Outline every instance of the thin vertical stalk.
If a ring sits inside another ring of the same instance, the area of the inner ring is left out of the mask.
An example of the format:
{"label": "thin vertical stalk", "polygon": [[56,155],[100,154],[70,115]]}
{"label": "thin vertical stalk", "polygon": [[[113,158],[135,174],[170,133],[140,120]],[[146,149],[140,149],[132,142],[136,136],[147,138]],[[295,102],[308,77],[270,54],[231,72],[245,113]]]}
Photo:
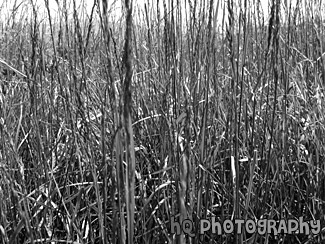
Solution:
{"label": "thin vertical stalk", "polygon": [[124,85],[124,125],[126,137],[125,143],[126,155],[127,170],[126,177],[126,197],[127,215],[128,237],[128,244],[134,244],[134,221],[135,199],[135,159],[134,144],[132,123],[131,118],[132,96],[131,88],[132,84],[133,69],[132,68],[132,30],[133,26],[132,19],[132,0],[125,0],[126,16],[126,28],[125,32],[124,55],[125,74]]}

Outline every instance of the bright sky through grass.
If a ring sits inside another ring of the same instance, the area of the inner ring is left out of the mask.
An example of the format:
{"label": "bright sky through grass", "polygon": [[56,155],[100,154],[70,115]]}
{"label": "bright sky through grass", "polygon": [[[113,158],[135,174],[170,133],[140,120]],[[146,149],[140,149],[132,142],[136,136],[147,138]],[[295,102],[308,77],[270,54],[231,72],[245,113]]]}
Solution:
{"label": "bright sky through grass", "polygon": [[[8,21],[8,19],[12,19],[13,12],[17,22],[23,18],[30,19],[32,11],[31,4],[32,3],[36,6],[38,13],[38,17],[46,19],[48,16],[45,6],[45,2],[48,2],[52,17],[58,17],[59,9],[58,4],[62,9],[64,0],[14,0],[16,1],[8,0],[0,0],[0,15],[2,21]],[[134,17],[135,21],[145,21],[144,10],[144,5],[150,3],[149,14],[151,9],[151,17],[155,19],[157,0],[133,0],[134,6]],[[251,11],[256,13],[256,2],[260,2],[260,17],[264,16],[264,24],[267,24],[270,10],[269,6],[272,0],[247,0],[248,7]],[[117,21],[121,20],[122,14],[122,2],[125,0],[108,0],[108,15],[111,20]],[[216,23],[221,25],[224,17],[227,22],[227,0],[214,0],[214,11],[217,15]],[[95,0],[75,0],[80,17],[86,17],[90,15]],[[292,13],[296,7],[297,0],[281,0],[282,19],[282,23],[286,21],[288,14],[285,9],[289,7],[291,2]],[[189,2],[194,3],[194,0],[180,0],[182,8],[182,20],[184,25],[186,21],[185,17],[189,10]],[[311,4],[309,0],[300,0],[300,6],[308,6],[310,12],[324,11],[324,9],[313,9],[313,4]],[[73,0],[66,0],[68,10],[72,19]],[[237,8],[238,11],[239,3],[244,11],[244,6],[245,0],[235,0],[233,1]],[[163,4],[164,0],[159,0],[161,19],[164,13]],[[207,0],[197,0],[198,5],[210,2]],[[223,8],[226,8],[225,14],[223,17]],[[238,17],[238,12],[234,15]],[[165,1],[167,4],[171,1]],[[96,14],[98,10],[96,6]],[[188,13],[186,18],[189,18]]]}
{"label": "bright sky through grass", "polygon": [[[32,11],[31,6],[31,2],[37,7],[39,14],[46,13],[45,0],[18,0],[14,1],[8,0],[0,0],[0,10],[2,14],[2,18],[7,18],[15,9],[17,14],[22,13],[26,14],[27,12]],[[111,15],[117,18],[121,17],[122,13],[122,9],[121,5],[123,0],[108,0],[109,12]],[[143,16],[144,4],[149,2],[155,9],[157,1],[148,0],[146,1],[138,0],[134,0],[134,5],[135,15],[140,12]],[[94,0],[76,0],[77,7],[80,11],[81,9],[85,10],[89,15],[94,4]],[[63,7],[63,0],[48,0],[49,7],[53,16],[55,16],[58,11],[58,6],[57,2],[59,2],[60,7]],[[265,14],[267,12],[268,0],[261,0],[261,5]],[[72,14],[73,0],[66,0],[68,8]],[[184,6],[186,5],[188,10],[188,0],[181,0],[181,4],[184,8],[181,12],[185,13],[185,9]],[[163,11],[163,1],[161,0],[160,1],[161,14]],[[227,1],[220,1],[219,8],[222,7]],[[214,3],[216,6],[218,1],[214,1]],[[197,1],[199,5],[203,2]],[[220,14],[223,12],[219,9]],[[218,21],[222,21],[220,17]],[[204,2],[209,2],[205,0]],[[237,0],[233,2],[238,2]],[[166,1],[167,3],[170,1]],[[193,2],[193,0],[190,1]]]}

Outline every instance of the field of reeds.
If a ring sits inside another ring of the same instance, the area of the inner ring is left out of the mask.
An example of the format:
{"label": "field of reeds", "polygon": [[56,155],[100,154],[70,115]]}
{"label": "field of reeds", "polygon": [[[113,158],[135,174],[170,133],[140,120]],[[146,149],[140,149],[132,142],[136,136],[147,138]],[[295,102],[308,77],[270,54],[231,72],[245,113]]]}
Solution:
{"label": "field of reeds", "polygon": [[[39,8],[35,1],[4,1],[1,6],[0,45],[0,244],[41,243],[237,243],[325,243],[325,122],[324,88],[325,84],[325,37],[324,6],[321,1],[289,1],[271,0],[266,10],[258,0],[228,1],[165,0],[144,2],[127,0],[119,2],[87,1],[91,11],[86,11],[81,1],[72,0],[54,1],[59,10],[53,11],[49,4],[50,0],[43,0],[44,8]],[[297,219],[320,221],[319,233],[250,233],[246,231],[218,234],[208,231],[203,234],[199,233],[200,220],[214,217],[219,221],[239,219],[256,221],[263,219],[282,220]],[[189,219],[193,225],[192,235],[175,233],[170,226],[173,221],[182,222]],[[113,7],[120,3],[120,13]]]}

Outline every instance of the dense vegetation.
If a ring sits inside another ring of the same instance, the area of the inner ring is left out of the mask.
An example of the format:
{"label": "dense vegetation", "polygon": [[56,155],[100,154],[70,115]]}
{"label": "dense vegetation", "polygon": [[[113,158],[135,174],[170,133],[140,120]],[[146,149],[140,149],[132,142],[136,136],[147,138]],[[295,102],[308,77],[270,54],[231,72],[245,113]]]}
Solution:
{"label": "dense vegetation", "polygon": [[[177,1],[149,1],[143,6],[122,2],[122,17],[105,1],[95,2],[89,13],[76,1],[57,1],[59,11],[54,12],[45,0],[45,9],[39,9],[34,1],[25,1],[20,4],[4,0],[1,8],[0,63],[0,243],[264,243],[321,243],[324,237],[325,163],[324,87],[325,83],[325,38],[322,1],[270,1],[268,11],[264,13],[260,1]],[[318,235],[295,234],[261,235],[248,233],[216,235],[208,232],[201,236],[197,230],[194,236],[172,234],[170,224],[173,216],[179,221],[190,218],[197,227],[200,219],[216,216],[220,221],[236,218],[249,219],[298,219],[301,215],[307,220],[320,220],[321,230]]]}

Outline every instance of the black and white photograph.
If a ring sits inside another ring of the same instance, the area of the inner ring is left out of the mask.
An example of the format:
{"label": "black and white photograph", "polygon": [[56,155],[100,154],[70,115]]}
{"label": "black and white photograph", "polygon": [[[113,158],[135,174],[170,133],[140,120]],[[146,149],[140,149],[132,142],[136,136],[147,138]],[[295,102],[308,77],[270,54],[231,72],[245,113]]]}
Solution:
{"label": "black and white photograph", "polygon": [[0,244],[298,244],[325,244],[325,1],[317,0],[0,0]]}

